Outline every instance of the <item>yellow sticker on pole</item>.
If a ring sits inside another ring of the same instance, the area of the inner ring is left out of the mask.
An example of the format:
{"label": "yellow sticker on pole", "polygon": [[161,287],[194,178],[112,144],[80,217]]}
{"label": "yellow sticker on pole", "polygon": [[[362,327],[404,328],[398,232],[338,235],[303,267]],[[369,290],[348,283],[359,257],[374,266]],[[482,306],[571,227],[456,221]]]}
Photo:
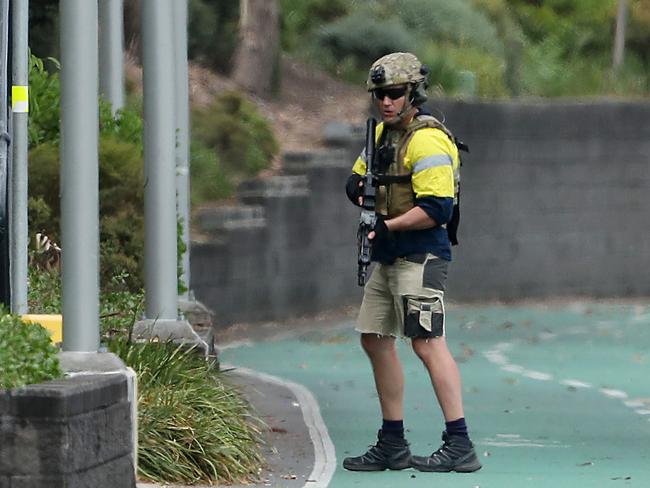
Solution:
{"label": "yellow sticker on pole", "polygon": [[28,91],[28,86],[12,86],[12,109],[13,113],[25,113],[29,112]]}

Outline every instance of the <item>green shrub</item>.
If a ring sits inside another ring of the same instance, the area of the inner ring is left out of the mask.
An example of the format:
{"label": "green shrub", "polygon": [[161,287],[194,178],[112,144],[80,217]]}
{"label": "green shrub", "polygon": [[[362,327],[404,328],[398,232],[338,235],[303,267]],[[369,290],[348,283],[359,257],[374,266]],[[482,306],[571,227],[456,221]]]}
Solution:
{"label": "green shrub", "polygon": [[[100,295],[100,330],[102,341],[106,341],[116,337],[128,337],[136,320],[140,318],[144,303],[144,294],[143,290],[132,291],[132,284],[128,275],[123,272],[112,277]],[[39,314],[58,314],[62,313],[61,288],[61,274],[57,268],[47,270],[33,264],[28,271],[28,305],[31,312]]]}
{"label": "green shrub", "polygon": [[58,350],[51,342],[49,332],[39,324],[23,323],[19,316],[7,314],[4,310],[0,310],[0,388],[9,389],[31,384],[39,383],[49,380],[59,378],[63,376],[59,363]]}
{"label": "green shrub", "polygon": [[414,36],[399,19],[378,19],[370,17],[368,11],[358,11],[324,26],[319,32],[318,37],[319,44],[328,51],[332,60],[351,59],[355,67],[365,71],[373,61],[385,54],[396,51],[413,51],[417,41]]}
{"label": "green shrub", "polygon": [[28,306],[31,313],[42,314],[62,314],[61,289],[61,281],[60,272],[56,268],[48,270],[33,265],[28,268]]}
{"label": "green shrub", "polygon": [[278,151],[279,147],[269,124],[257,111],[255,105],[248,101],[239,92],[226,92],[217,98],[210,107],[192,111],[192,132],[195,138],[205,146],[215,151],[219,156],[219,160],[223,165],[225,173],[236,180],[237,178],[254,176],[261,170],[267,168]]}
{"label": "green shrub", "polygon": [[[47,142],[58,144],[60,119],[60,82],[58,73],[49,73],[45,68],[43,60],[30,54],[29,87],[29,117],[28,128],[29,148]],[[58,68],[58,62],[52,60]]]}
{"label": "green shrub", "polygon": [[299,48],[304,41],[305,37],[310,35],[312,31],[327,23],[332,21],[349,13],[350,6],[348,0],[280,0],[281,40],[282,48],[291,51]]}
{"label": "green shrub", "polygon": [[199,61],[206,65],[214,68],[223,73],[228,73],[233,65],[232,60],[238,41],[239,2],[225,2],[221,0],[190,0],[188,7],[188,52],[191,59]]}
{"label": "green shrub", "polygon": [[439,85],[443,94],[449,96],[456,96],[460,87],[459,71],[471,71],[476,77],[478,96],[495,98],[507,96],[508,90],[504,81],[504,62],[479,49],[471,47],[459,47],[452,45],[432,42],[423,46],[421,60],[431,68],[430,81],[431,87],[430,92],[434,93]]}
{"label": "green shrub", "polygon": [[226,172],[215,150],[208,147],[198,139],[194,139],[191,144],[190,159],[191,162],[190,167],[191,183],[190,187],[191,195],[191,205],[195,206],[207,201],[212,201],[227,198],[232,195],[234,188],[233,183]]}
{"label": "green shrub", "polygon": [[[109,283],[113,274],[127,273],[133,289],[142,288],[144,240],[144,220],[143,216],[144,194],[142,153],[136,143],[121,140],[117,138],[118,129],[110,129],[100,137],[99,158],[100,249],[101,281],[103,285]],[[49,141],[34,148],[30,152],[29,180],[30,184],[30,235],[44,231],[53,241],[60,242],[59,148]]]}
{"label": "green shrub", "polygon": [[409,31],[414,33],[422,40],[428,40],[438,43],[451,44],[458,47],[473,47],[499,57],[503,55],[503,45],[492,22],[482,11],[478,10],[467,0],[386,0],[387,8],[398,13],[399,18]]}
{"label": "green shrub", "polygon": [[250,415],[246,403],[235,389],[223,381],[223,377],[207,362],[192,350],[166,343],[131,343],[122,339],[111,342],[110,349],[117,354],[136,371],[138,378],[138,422],[139,436],[138,463],[139,475],[154,482],[177,483],[227,484],[255,481],[262,459],[258,450],[261,422]]}
{"label": "green shrub", "polygon": [[49,209],[52,220],[50,228],[42,229],[40,227],[30,228],[30,236],[36,232],[45,230],[48,235],[58,237],[60,206],[59,181],[60,177],[60,153],[58,145],[51,142],[45,142],[33,148],[29,152],[29,163],[28,170],[29,192],[31,198],[41,201],[38,205],[46,204]]}

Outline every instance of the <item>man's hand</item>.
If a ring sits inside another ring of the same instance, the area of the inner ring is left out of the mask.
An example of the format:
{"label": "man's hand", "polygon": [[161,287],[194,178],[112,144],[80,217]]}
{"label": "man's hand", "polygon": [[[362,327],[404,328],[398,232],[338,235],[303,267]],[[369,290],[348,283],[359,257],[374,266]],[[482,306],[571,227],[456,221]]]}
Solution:
{"label": "man's hand", "polygon": [[373,231],[368,234],[368,238],[372,240],[383,240],[389,237],[390,231],[385,221],[385,218],[381,215],[377,215],[377,220]]}
{"label": "man's hand", "polygon": [[364,185],[362,176],[354,173],[349,176],[346,185],[346,193],[351,202],[359,206],[363,206],[363,185]]}

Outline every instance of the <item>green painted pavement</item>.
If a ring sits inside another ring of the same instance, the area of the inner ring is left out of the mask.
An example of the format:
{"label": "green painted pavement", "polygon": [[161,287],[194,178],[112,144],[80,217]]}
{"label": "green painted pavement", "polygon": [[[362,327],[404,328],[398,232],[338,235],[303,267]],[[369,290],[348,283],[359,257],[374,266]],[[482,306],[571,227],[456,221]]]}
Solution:
{"label": "green painted pavement", "polygon": [[[223,350],[221,360],[305,385],[315,396],[335,447],[338,466],[330,484],[331,488],[360,487],[511,487],[650,487],[650,306],[636,304],[587,303],[583,304],[524,306],[449,307],[447,318],[448,341],[462,371],[466,415],[473,441],[485,467],[473,474],[433,474],[407,470],[399,472],[353,473],[339,467],[344,456],[361,454],[374,439],[381,420],[368,361],[361,350],[352,323],[245,346]],[[398,344],[406,375],[405,407],[407,435],[414,453],[427,454],[438,448],[443,422],[425,371],[406,343]]]}

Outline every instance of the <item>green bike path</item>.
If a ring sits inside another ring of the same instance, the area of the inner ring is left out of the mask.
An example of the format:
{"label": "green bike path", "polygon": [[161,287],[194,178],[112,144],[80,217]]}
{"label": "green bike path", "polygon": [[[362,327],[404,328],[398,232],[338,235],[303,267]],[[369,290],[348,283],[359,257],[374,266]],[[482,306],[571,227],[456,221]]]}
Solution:
{"label": "green bike path", "polygon": [[[360,348],[351,320],[314,331],[296,332],[276,339],[224,349],[220,356],[223,362],[268,374],[306,387],[315,397],[336,453],[336,466],[329,487],[481,487],[508,488],[513,487],[650,487],[650,306],[641,304],[584,303],[522,306],[451,306],[447,312],[448,343],[461,368],[466,418],[484,469],[472,474],[420,473],[411,469],[398,472],[356,473],[341,469],[342,458],[362,453],[375,438],[380,421],[377,398],[368,362]],[[425,371],[405,341],[398,344],[406,375],[405,418],[408,439],[415,454],[428,454],[438,448],[443,422]]]}

